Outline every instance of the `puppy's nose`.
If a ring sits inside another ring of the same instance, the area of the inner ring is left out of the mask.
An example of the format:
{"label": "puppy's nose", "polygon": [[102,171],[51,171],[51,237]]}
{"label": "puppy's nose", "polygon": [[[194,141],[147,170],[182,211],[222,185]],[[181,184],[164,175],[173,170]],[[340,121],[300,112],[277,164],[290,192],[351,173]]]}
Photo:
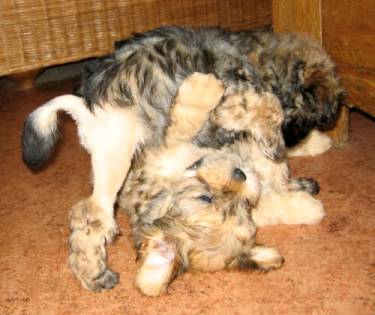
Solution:
{"label": "puppy's nose", "polygon": [[235,168],[233,175],[233,178],[238,181],[246,181],[247,178],[244,172],[239,168]]}

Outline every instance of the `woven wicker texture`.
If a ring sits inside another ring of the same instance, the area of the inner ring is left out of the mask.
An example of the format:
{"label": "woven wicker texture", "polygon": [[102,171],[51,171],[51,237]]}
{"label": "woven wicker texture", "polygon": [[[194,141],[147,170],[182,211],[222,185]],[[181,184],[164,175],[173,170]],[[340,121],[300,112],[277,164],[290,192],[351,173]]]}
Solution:
{"label": "woven wicker texture", "polygon": [[271,23],[271,0],[143,0],[139,1],[129,0],[0,0],[0,75],[38,69],[53,65],[76,61],[91,57],[102,56],[112,51],[114,41],[128,37],[134,32],[140,32],[164,25],[184,25],[188,26],[219,25],[236,29],[250,28],[265,25]]}

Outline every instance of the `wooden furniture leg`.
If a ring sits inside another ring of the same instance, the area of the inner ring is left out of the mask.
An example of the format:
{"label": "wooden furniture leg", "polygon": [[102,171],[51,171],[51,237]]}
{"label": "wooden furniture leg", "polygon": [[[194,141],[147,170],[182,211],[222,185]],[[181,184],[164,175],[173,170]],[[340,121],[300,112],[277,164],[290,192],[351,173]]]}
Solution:
{"label": "wooden furniture leg", "polygon": [[338,120],[334,129],[328,132],[328,135],[333,139],[333,143],[334,147],[338,148],[344,145],[348,142],[349,138],[349,109],[348,107],[344,105],[341,109]]}
{"label": "wooden furniture leg", "polygon": [[33,88],[36,78],[41,72],[43,70],[38,69],[37,70],[33,70],[25,72],[8,75],[7,77],[17,82],[17,87],[15,87],[19,90],[27,90]]}

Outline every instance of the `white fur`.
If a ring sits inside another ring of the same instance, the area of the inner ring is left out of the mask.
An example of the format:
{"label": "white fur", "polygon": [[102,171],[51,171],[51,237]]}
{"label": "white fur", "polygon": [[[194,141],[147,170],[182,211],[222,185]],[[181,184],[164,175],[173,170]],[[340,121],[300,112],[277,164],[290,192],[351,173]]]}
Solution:
{"label": "white fur", "polygon": [[262,196],[256,208],[252,212],[252,217],[255,223],[258,227],[279,224],[314,224],[320,222],[325,215],[324,207],[320,201],[316,199],[308,193],[304,191],[292,192],[294,191],[287,191],[280,193],[274,193],[266,196]]}
{"label": "white fur", "polygon": [[62,95],[54,98],[48,102],[41,106],[31,113],[30,117],[31,117],[33,124],[39,132],[43,135],[48,135],[56,129],[57,125],[57,112],[61,110],[65,111],[70,114],[72,118],[76,121],[78,126],[87,124],[91,119],[92,115],[88,109],[85,105],[83,99],[77,96],[71,95]]}
{"label": "white fur", "polygon": [[274,248],[263,246],[255,246],[250,250],[251,254],[251,258],[255,261],[260,262],[266,262],[275,259],[275,257],[279,257],[281,256],[278,250]]}
{"label": "white fur", "polygon": [[159,295],[165,291],[172,273],[174,260],[176,256],[173,246],[162,240],[157,241],[160,247],[152,250],[148,252],[142,263],[142,264],[138,270],[136,278],[136,286],[145,294],[151,296],[155,296]]}
{"label": "white fur", "polygon": [[160,175],[164,177],[180,177],[184,172],[186,177],[188,175],[188,171],[187,173],[186,168],[192,165],[196,161],[202,157],[208,151],[193,144],[185,143],[182,145],[175,146],[174,150],[168,150],[167,153],[163,152],[155,157],[156,160],[154,168],[160,170]]}
{"label": "white fur", "polygon": [[110,226],[114,226],[113,212],[113,208],[118,192],[125,178],[129,168],[131,159],[138,146],[146,136],[142,134],[142,123],[133,107],[120,108],[104,104],[102,107],[96,106],[94,112],[90,112],[82,98],[72,95],[62,95],[51,100],[37,109],[30,115],[34,126],[41,134],[46,135],[56,132],[57,122],[57,111],[64,111],[71,115],[77,124],[79,139],[82,145],[91,155],[92,164],[94,179],[94,188],[91,200],[97,205],[103,208],[109,217]]}
{"label": "white fur", "polygon": [[329,136],[317,130],[312,130],[308,136],[302,141],[294,147],[288,149],[287,153],[289,157],[308,156],[315,156],[323,153],[329,150],[332,146],[333,141]]}

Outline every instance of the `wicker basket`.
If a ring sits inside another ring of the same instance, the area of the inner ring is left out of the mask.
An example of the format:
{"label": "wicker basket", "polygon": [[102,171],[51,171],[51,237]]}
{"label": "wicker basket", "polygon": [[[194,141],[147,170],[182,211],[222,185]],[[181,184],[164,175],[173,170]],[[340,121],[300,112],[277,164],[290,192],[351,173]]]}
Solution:
{"label": "wicker basket", "polygon": [[140,32],[164,25],[185,25],[189,26],[212,25],[219,25],[237,29],[248,28],[271,24],[271,0],[140,0],[31,0],[0,0],[0,76],[8,74],[38,69],[53,65],[76,61],[92,57],[105,55],[112,50],[114,41],[128,37],[134,32]]}

